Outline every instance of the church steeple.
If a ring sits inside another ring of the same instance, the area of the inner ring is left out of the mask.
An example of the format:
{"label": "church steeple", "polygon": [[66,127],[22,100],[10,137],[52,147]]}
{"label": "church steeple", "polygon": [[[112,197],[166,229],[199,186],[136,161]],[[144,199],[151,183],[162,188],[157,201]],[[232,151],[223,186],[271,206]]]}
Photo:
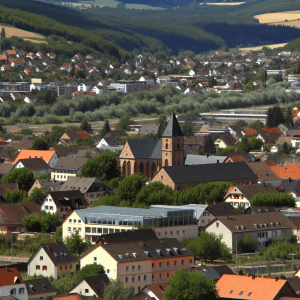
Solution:
{"label": "church steeple", "polygon": [[165,130],[162,136],[162,166],[173,166],[182,165],[184,162],[184,135],[177,120],[174,110],[169,121]]}

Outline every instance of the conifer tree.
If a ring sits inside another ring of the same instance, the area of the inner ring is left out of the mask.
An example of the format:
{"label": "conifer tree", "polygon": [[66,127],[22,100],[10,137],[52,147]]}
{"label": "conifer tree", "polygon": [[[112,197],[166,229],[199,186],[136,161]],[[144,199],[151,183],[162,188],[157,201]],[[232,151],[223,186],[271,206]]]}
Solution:
{"label": "conifer tree", "polygon": [[2,27],[1,34],[1,40],[5,38],[6,38],[5,29],[6,28]]}
{"label": "conifer tree", "polygon": [[101,139],[105,134],[111,131],[109,121],[107,120],[105,120],[104,126],[101,131],[100,134]]}

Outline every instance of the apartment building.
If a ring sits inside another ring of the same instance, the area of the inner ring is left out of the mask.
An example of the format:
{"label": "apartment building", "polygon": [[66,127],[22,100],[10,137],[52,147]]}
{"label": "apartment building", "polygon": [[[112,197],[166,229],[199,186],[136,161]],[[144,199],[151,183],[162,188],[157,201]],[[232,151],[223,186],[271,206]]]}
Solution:
{"label": "apartment building", "polygon": [[97,244],[80,257],[80,268],[92,263],[100,264],[104,266],[107,275],[110,280],[120,278],[125,286],[134,286],[136,294],[146,285],[167,283],[172,277],[172,274],[182,267],[189,268],[194,265],[194,254],[185,248],[176,238],[172,238],[160,240],[155,235],[150,229],[147,230],[139,230],[130,233],[124,232],[105,235],[101,237]]}
{"label": "apartment building", "polygon": [[198,226],[194,221],[194,209],[190,208],[181,208],[163,207],[146,209],[106,206],[99,206],[97,207],[73,211],[67,218],[62,225],[63,229],[63,240],[78,230],[82,238],[90,238],[91,242],[95,244],[101,235],[128,231],[133,229],[138,226],[145,226],[154,230],[158,238],[176,238],[180,239],[185,238],[196,238],[198,235]]}

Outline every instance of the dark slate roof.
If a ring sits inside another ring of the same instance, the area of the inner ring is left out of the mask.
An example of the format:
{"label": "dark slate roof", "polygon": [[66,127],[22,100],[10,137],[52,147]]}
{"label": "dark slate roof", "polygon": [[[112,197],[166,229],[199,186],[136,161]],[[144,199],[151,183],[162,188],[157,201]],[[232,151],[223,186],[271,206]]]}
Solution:
{"label": "dark slate roof", "polygon": [[40,184],[46,193],[50,191],[59,191],[64,183],[63,181],[59,181],[46,179],[37,179],[36,181]]}
{"label": "dark slate roof", "polygon": [[18,184],[16,183],[12,183],[8,184],[0,184],[0,195],[4,196],[5,193],[7,189],[11,190],[18,189]]}
{"label": "dark slate roof", "polygon": [[87,206],[89,205],[86,200],[84,194],[83,194],[78,190],[75,190],[71,191],[55,191],[49,192],[49,193],[53,200],[55,204],[58,208],[61,207],[69,207],[74,210],[77,209],[82,206]]}
{"label": "dark slate roof", "polygon": [[222,140],[227,146],[231,146],[236,144],[237,142],[233,136],[231,134],[227,133],[222,133],[215,137],[214,141],[218,139]]}
{"label": "dark slate roof", "polygon": [[254,214],[265,213],[271,212],[275,212],[279,211],[279,209],[275,207],[263,206],[251,206],[247,208],[247,210],[251,210]]}
{"label": "dark slate roof", "polygon": [[[299,230],[300,226],[300,217],[288,217],[289,220],[294,223],[294,224]],[[299,287],[300,289],[300,286]]]}
{"label": "dark slate roof", "polygon": [[188,270],[192,272],[200,272],[204,274],[205,274],[207,279],[211,279],[215,281],[219,280],[220,277],[224,274],[236,274],[232,271],[233,270],[226,265],[222,265],[224,266],[209,266],[205,267],[199,266],[195,266],[189,269]]}
{"label": "dark slate roof", "polygon": [[261,194],[272,193],[276,193],[279,191],[271,184],[252,184],[250,185],[243,185],[237,186],[237,187],[248,200],[250,201],[254,195],[261,193]]}
{"label": "dark slate roof", "polygon": [[11,163],[0,163],[0,173],[1,175],[5,175],[9,173],[12,169],[13,168],[13,164]]}
{"label": "dark slate roof", "polygon": [[165,130],[162,136],[163,137],[173,137],[184,136],[183,132],[182,131],[175,115],[174,112],[173,112]]}
{"label": "dark slate roof", "polygon": [[41,279],[37,279],[29,280],[25,281],[25,284],[28,295],[29,296],[37,294],[40,294],[57,292],[56,288],[51,284],[48,278],[39,278]]}
{"label": "dark slate roof", "polygon": [[296,180],[284,179],[284,181],[283,179],[279,185],[279,187],[284,189],[287,193],[294,192],[299,192],[300,190],[300,180]]}
{"label": "dark slate roof", "polygon": [[269,181],[279,180],[280,178],[276,173],[271,170],[265,162],[251,162],[247,164],[258,177],[258,181],[260,182],[264,182]]}
{"label": "dark slate roof", "polygon": [[[297,294],[299,295],[300,291],[300,278],[296,276],[289,278],[287,278],[288,283],[289,283],[296,293]],[[295,298],[290,298],[293,299],[297,299]],[[280,298],[283,299],[285,298]]]}
{"label": "dark slate roof", "polygon": [[250,169],[247,163],[243,162],[239,162],[235,163],[230,163],[198,165],[186,166],[188,165],[178,166],[163,167],[175,184],[184,183],[204,182],[223,181],[231,181],[245,179],[257,179],[257,175]]}
{"label": "dark slate roof", "polygon": [[224,203],[220,204],[209,204],[206,208],[213,216],[217,217],[231,215],[237,215],[239,214],[237,210],[229,203]]}
{"label": "dark slate roof", "polygon": [[74,140],[80,137],[80,135],[76,133],[77,132],[71,129],[67,129],[63,132],[68,135],[70,139]]}
{"label": "dark slate roof", "polygon": [[79,281],[79,283],[75,286],[73,287],[71,291],[76,287],[82,283],[84,281],[89,285],[97,297],[102,298],[104,298],[104,289],[110,282],[109,277],[108,279],[107,275],[100,275],[96,276],[86,277]]}
{"label": "dark slate roof", "polygon": [[276,132],[274,133],[268,133],[270,132],[263,130],[259,130],[261,131],[258,131],[261,137],[264,139],[265,143],[276,143],[276,142],[281,136],[280,134]]}
{"label": "dark slate roof", "polygon": [[159,124],[151,123],[147,124],[142,124],[141,129],[140,127],[140,131],[139,133],[141,137],[142,137],[149,134],[157,134],[159,130]]}
{"label": "dark slate roof", "polygon": [[108,145],[112,146],[119,145],[119,143],[115,138],[114,136],[108,133],[106,133],[103,137],[103,138],[107,143]]}
{"label": "dark slate roof", "polygon": [[52,147],[52,148],[58,155],[60,157],[76,154],[78,153],[78,151],[82,149],[82,146],[74,145],[70,145],[67,147],[62,146],[56,147]]}
{"label": "dark slate roof", "polygon": [[[53,243],[41,244],[37,251],[35,253],[41,248],[45,249],[44,250],[55,266],[67,264],[76,263],[77,261],[73,256],[64,243],[59,241]],[[34,254],[28,262],[28,265],[34,256]]]}
{"label": "dark slate roof", "polygon": [[54,169],[61,169],[65,170],[76,171],[82,167],[88,159],[89,158],[81,158],[65,157],[61,157],[57,162],[53,168]]}
{"label": "dark slate roof", "polygon": [[30,158],[26,159],[21,159],[16,163],[21,162],[24,166],[24,167],[29,169],[33,171],[47,170],[51,170],[51,167],[41,158]]}
{"label": "dark slate roof", "polygon": [[161,159],[161,140],[129,140],[127,142],[135,158],[154,158]]}

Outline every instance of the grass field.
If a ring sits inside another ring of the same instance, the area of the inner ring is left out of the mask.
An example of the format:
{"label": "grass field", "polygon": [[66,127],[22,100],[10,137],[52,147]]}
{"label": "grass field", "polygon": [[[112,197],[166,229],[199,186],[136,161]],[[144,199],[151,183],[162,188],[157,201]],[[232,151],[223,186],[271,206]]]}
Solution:
{"label": "grass field", "polygon": [[[66,5],[76,7],[80,6],[79,7],[83,6],[84,7],[90,8],[93,6],[91,5],[102,7],[108,6],[109,7],[116,7],[120,2],[113,0],[94,0],[96,1],[91,3],[89,2],[85,2],[75,3],[65,2],[64,5]],[[160,10],[164,8],[157,7],[153,7],[149,5],[137,4],[133,4],[127,4],[125,5],[126,9],[137,9],[156,10]]]}
{"label": "grass field", "polygon": [[[227,6],[234,6],[243,4],[246,2],[230,2],[226,3],[204,3],[207,5],[212,5]],[[201,6],[203,3],[200,3]]]}
{"label": "grass field", "polygon": [[6,36],[7,37],[17,36],[23,38],[34,38],[43,39],[45,38],[41,35],[27,31],[12,27],[6,26],[1,26],[0,27],[0,31],[4,27]]}
{"label": "grass field", "polygon": [[270,13],[258,15],[254,16],[254,18],[258,19],[260,24],[268,24],[279,23],[288,21],[292,21],[300,19],[300,11],[290,11],[286,12]]}
{"label": "grass field", "polygon": [[259,46],[249,47],[243,48],[239,48],[239,50],[249,50],[256,51],[260,50],[264,47],[266,47],[272,49],[284,47],[287,43],[281,43],[281,44],[265,45]]}

